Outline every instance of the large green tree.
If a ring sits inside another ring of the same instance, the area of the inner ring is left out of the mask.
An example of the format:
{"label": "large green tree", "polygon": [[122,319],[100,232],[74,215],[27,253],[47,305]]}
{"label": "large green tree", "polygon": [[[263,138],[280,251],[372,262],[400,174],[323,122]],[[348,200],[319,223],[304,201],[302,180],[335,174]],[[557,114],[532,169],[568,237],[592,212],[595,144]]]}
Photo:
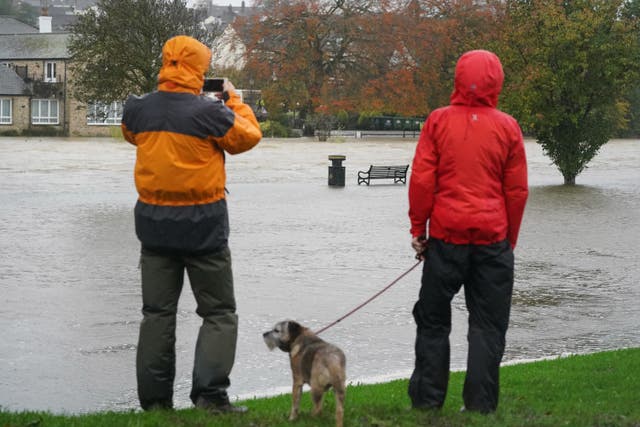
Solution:
{"label": "large green tree", "polygon": [[86,11],[73,26],[69,49],[75,64],[73,72],[75,90],[74,95],[77,99],[86,102],[98,101],[109,102],[125,99],[130,93],[139,94],[154,90],[157,83],[157,77],[161,64],[162,45],[170,38],[177,35],[189,35],[211,47],[214,38],[221,33],[222,28],[206,29],[202,24],[207,13],[202,9],[189,9],[183,0],[98,0],[96,7]]}
{"label": "large green tree", "polygon": [[507,72],[507,83],[503,99],[505,108],[514,114],[534,136],[563,175],[565,184],[574,185],[577,177],[603,146],[625,124],[628,105],[624,96],[638,76],[640,61],[636,19],[623,13],[625,0],[508,0],[501,55]]}
{"label": "large green tree", "polygon": [[[640,83],[639,79],[636,79],[632,89],[628,91],[627,95],[625,97],[629,105],[629,123],[626,129],[621,130],[620,136],[625,137],[634,137],[636,138],[640,136]],[[640,0],[627,0],[622,11],[623,19],[640,20]],[[640,42],[640,27],[636,34],[636,36]]]}

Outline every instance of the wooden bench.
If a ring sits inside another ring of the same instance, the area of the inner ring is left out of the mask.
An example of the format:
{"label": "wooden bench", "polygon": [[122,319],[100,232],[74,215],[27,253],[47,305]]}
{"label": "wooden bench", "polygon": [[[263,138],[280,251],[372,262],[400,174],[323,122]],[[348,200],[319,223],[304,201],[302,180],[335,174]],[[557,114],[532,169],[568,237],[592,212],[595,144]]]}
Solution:
{"label": "wooden bench", "polygon": [[371,179],[393,179],[394,183],[401,183],[406,184],[406,178],[409,165],[395,166],[382,166],[370,165],[369,170],[367,171],[358,171],[358,185],[365,183],[369,185]]}

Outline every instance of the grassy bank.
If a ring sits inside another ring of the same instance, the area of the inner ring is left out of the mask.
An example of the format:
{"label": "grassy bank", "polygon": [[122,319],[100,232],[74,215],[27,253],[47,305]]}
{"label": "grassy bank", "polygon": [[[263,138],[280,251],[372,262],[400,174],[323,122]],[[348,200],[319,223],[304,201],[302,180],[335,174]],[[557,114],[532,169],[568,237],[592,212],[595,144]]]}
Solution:
{"label": "grassy bank", "polygon": [[[640,427],[640,348],[636,348],[502,367],[501,372],[501,392],[500,407],[495,414],[484,416],[478,414],[460,413],[463,373],[452,373],[447,402],[441,411],[428,413],[411,410],[407,392],[407,379],[383,384],[352,386],[348,388],[345,409],[345,425],[375,427],[418,426],[581,426],[629,426]],[[167,412],[144,413],[140,412],[101,413],[71,416],[34,412],[15,413],[0,410],[0,427],[112,427],[167,427],[171,426],[190,427],[225,426],[252,427],[281,426],[304,427],[333,425],[333,395],[328,395],[323,413],[319,418],[313,418],[309,415],[311,404],[309,396],[306,392],[302,401],[300,418],[294,422],[286,421],[291,397],[286,395],[242,402],[251,409],[248,414],[211,417],[199,410],[189,409]]]}

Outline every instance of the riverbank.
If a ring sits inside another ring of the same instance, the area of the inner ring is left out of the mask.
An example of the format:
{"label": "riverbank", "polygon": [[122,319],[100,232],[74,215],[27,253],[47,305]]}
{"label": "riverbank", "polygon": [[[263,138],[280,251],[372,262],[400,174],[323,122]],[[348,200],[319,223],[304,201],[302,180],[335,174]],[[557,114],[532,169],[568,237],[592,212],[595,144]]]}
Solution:
{"label": "riverbank", "polygon": [[[411,410],[406,391],[408,381],[404,379],[381,384],[348,386],[345,408],[345,426],[411,427],[421,425],[449,427],[460,426],[496,427],[503,426],[599,426],[640,427],[640,407],[638,399],[638,379],[640,375],[640,348],[636,348],[567,357],[508,366],[501,368],[501,392],[500,407],[496,413],[486,416],[470,413],[459,413],[464,372],[452,372],[447,402],[440,412],[422,412]],[[12,412],[0,411],[0,425],[4,427],[97,427],[101,426],[138,427],[152,426],[159,427],[179,426],[183,427],[244,426],[260,427],[287,426],[303,427],[333,425],[333,397],[330,392],[326,399],[324,411],[317,419],[310,416],[311,404],[309,394],[305,392],[302,399],[300,417],[295,423],[287,420],[291,395],[285,394],[275,397],[247,400],[241,403],[249,407],[249,414],[211,417],[201,410],[186,409],[169,412],[108,412],[79,415],[55,415],[45,412]]]}

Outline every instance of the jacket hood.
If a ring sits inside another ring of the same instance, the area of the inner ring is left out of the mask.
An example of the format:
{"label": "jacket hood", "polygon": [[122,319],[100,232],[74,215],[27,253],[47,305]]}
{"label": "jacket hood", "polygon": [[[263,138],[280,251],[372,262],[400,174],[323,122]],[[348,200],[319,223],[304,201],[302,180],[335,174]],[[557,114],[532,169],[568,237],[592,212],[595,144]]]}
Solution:
{"label": "jacket hood", "polygon": [[162,66],[158,78],[158,89],[162,91],[175,92],[188,92],[196,94],[200,94],[204,81],[204,76],[208,69],[211,59],[211,52],[209,48],[197,40],[187,36],[182,35],[171,38],[167,41],[163,47],[162,54]]}
{"label": "jacket hood", "polygon": [[498,103],[498,97],[502,89],[504,79],[504,75],[501,63],[499,59],[494,53],[484,50],[475,50],[464,53],[460,58],[457,63],[455,71],[454,90],[450,99],[452,105],[462,105],[475,106],[482,105],[496,108]]}

